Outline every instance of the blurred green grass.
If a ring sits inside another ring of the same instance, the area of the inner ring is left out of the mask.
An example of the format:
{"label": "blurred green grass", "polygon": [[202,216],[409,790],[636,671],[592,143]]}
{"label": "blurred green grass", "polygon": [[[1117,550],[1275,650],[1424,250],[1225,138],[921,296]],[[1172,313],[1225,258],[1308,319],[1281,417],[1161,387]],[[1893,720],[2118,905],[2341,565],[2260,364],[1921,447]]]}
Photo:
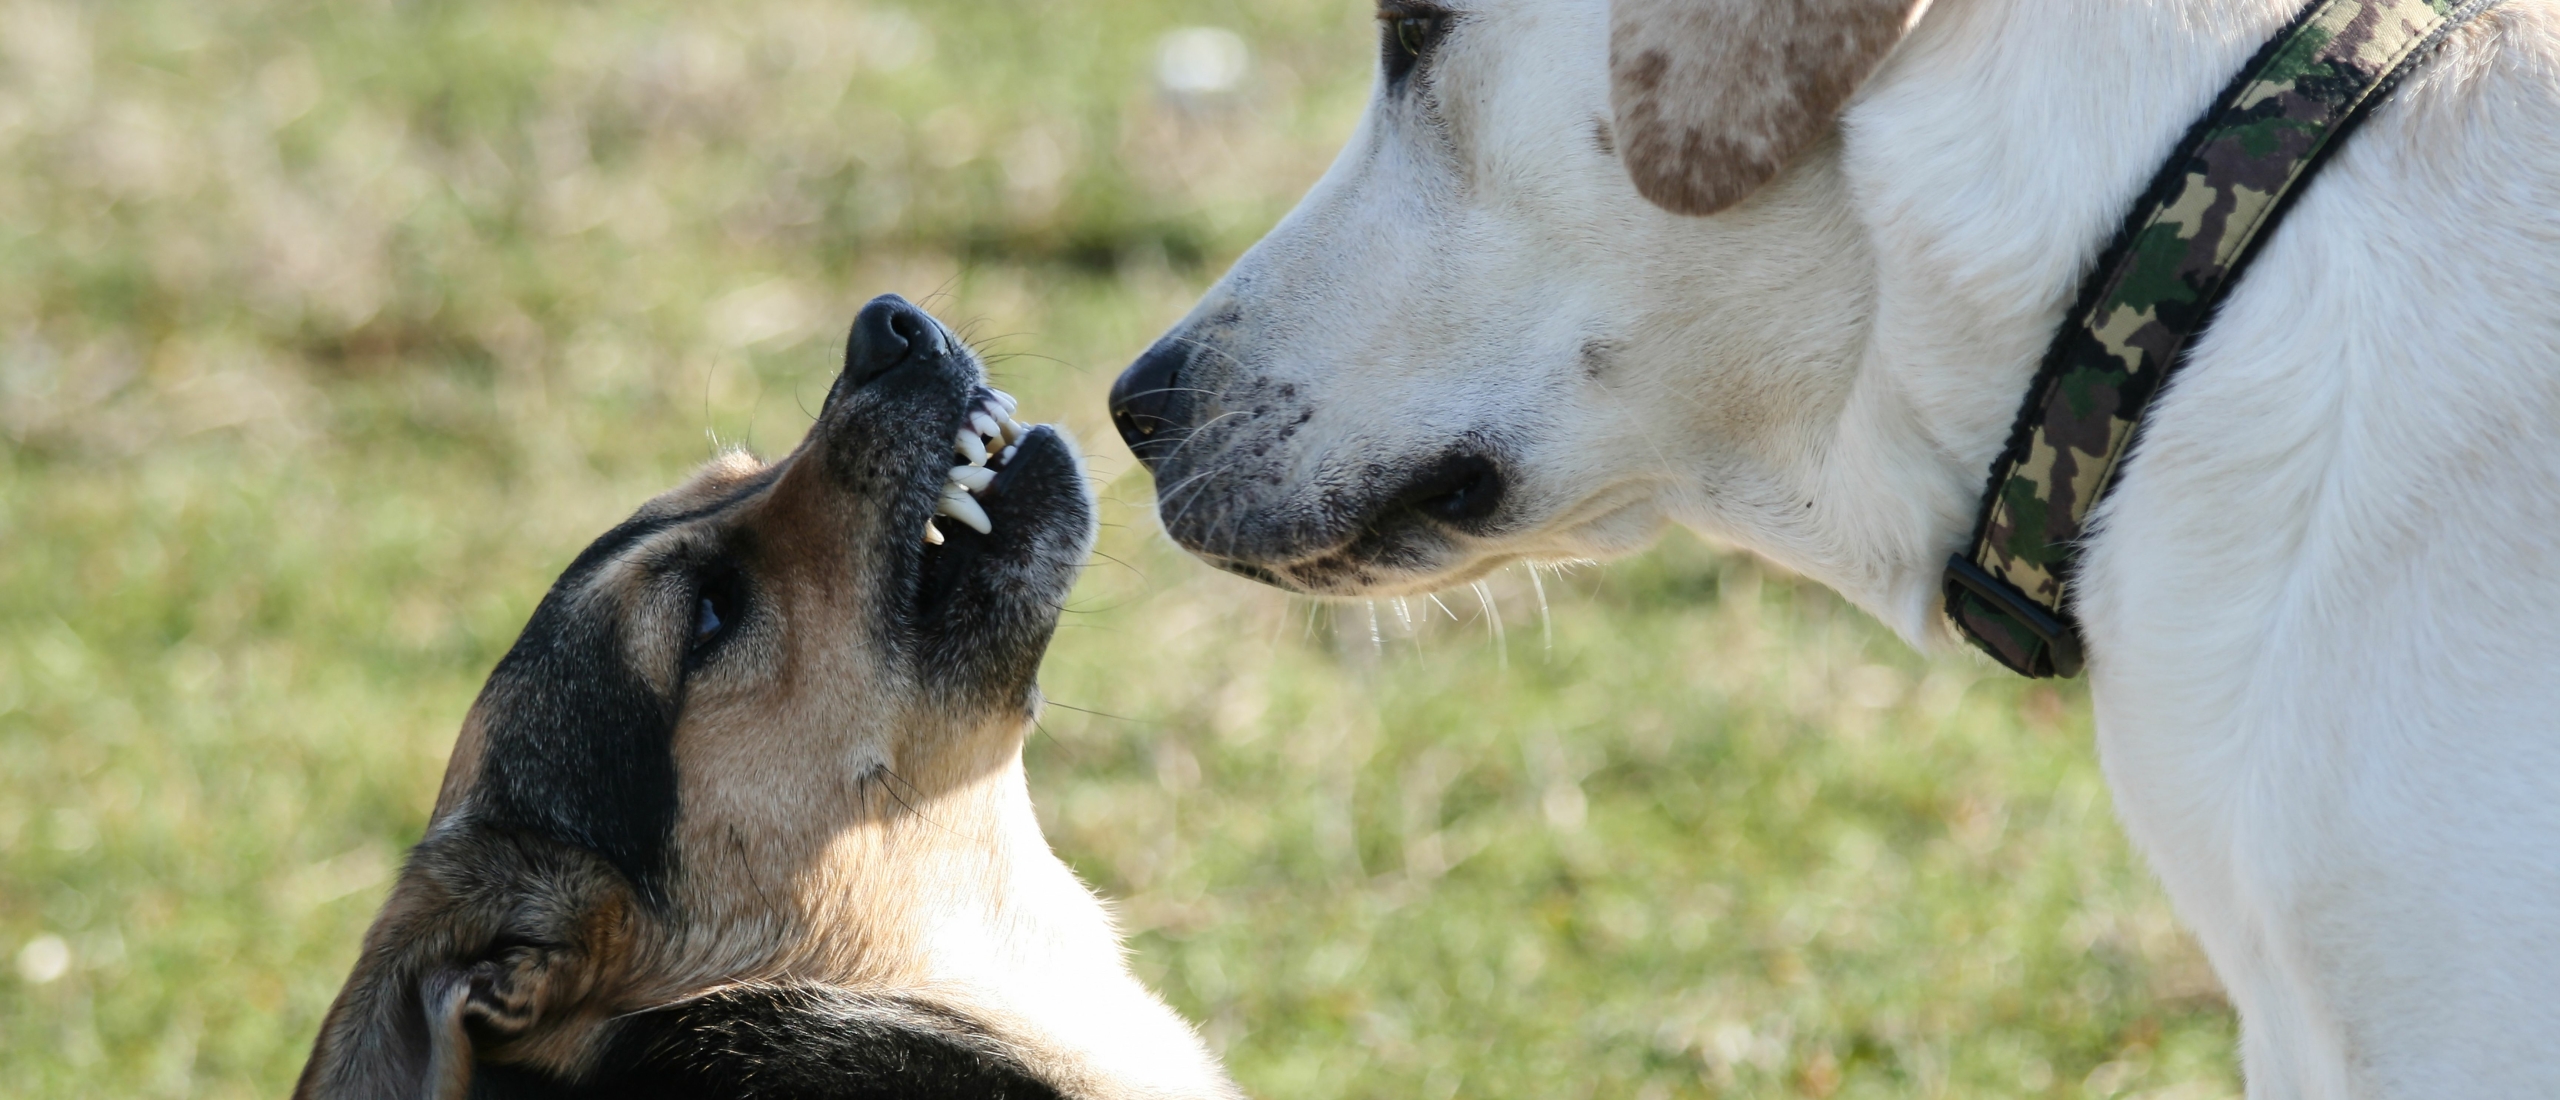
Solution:
{"label": "blurred green grass", "polygon": [[[2078,691],[2020,684],[1965,656],[1923,660],[1824,591],[1683,538],[1634,563],[1508,577],[1437,601],[1320,607],[1207,572],[1164,545],[1147,510],[1149,489],[1098,415],[1107,380],[1317,175],[1359,110],[1371,46],[1358,0],[991,0],[934,7],[755,1],[729,4],[0,3],[0,962],[0,1095],[281,1095],[404,846],[416,837],[460,713],[554,571],[589,537],[726,441],[786,447],[806,423],[856,303],[898,289],[969,329],[1005,385],[1088,440],[1111,526],[1043,675],[1055,706],[1029,748],[1035,793],[1059,851],[1121,906],[1142,973],[1202,1026],[1254,1094],[1276,1097],[2223,1096],[2235,1090],[2229,1010],[2110,820]],[[1160,36],[1184,25],[1233,29],[1253,52],[1233,91],[1180,95],[1157,86]]]}

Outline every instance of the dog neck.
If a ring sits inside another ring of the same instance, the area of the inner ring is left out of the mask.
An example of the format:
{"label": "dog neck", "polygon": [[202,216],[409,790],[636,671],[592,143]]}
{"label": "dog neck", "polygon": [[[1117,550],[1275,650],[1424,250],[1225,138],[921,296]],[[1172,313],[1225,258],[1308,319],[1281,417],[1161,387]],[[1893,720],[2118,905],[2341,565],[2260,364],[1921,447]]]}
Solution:
{"label": "dog neck", "polygon": [[[982,747],[964,744],[895,769],[881,764],[858,777],[839,804],[861,811],[846,821],[811,813],[791,832],[766,834],[782,851],[729,859],[721,889],[700,891],[670,945],[669,986],[648,997],[694,996],[739,981],[814,984],[928,1003],[969,1018],[1061,1082],[1071,1096],[1231,1096],[1234,1092],[1194,1031],[1128,972],[1120,939],[1103,905],[1050,850],[1041,832],[1025,783],[1018,732]],[[726,811],[698,805],[688,820],[705,823],[683,840],[690,876],[703,875],[737,840],[721,823]],[[796,804],[767,790],[748,810]]]}
{"label": "dog neck", "polygon": [[[1866,317],[1824,411],[1777,440],[1769,498],[1797,511],[1734,517],[1730,501],[1703,502],[1679,519],[1711,533],[1729,533],[1839,590],[1918,645],[1942,639],[1935,598],[1944,561],[1970,528],[1993,457],[2000,449],[2035,366],[2087,266],[2186,125],[2298,5],[2291,0],[2241,0],[2205,5],[2129,5],[2020,0],[1935,4],[1862,91],[1842,120],[1842,138],[1810,153],[1766,197],[1784,201],[1789,190],[1839,194],[1853,216],[1846,245],[1866,260],[1830,270],[1824,285],[1795,290],[1873,305],[1835,314]],[[1694,313],[1689,292],[1668,286],[1655,299]],[[2072,133],[2055,134],[2051,118],[2078,118]],[[2015,88],[2051,89],[2035,98],[2016,95]]]}

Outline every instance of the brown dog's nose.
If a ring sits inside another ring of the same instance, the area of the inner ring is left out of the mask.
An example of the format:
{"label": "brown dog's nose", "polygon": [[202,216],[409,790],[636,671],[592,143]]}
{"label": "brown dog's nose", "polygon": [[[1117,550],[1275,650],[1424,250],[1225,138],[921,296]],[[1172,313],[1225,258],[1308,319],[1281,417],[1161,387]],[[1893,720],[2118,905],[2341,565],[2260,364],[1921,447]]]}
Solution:
{"label": "brown dog's nose", "polygon": [[1189,351],[1186,345],[1170,337],[1159,341],[1131,365],[1114,384],[1109,401],[1114,424],[1134,455],[1151,466],[1173,447],[1179,436],[1177,384]]}
{"label": "brown dog's nose", "polygon": [[884,294],[868,302],[859,313],[849,334],[840,388],[856,389],[905,362],[940,358],[945,350],[941,328],[929,315],[897,294]]}

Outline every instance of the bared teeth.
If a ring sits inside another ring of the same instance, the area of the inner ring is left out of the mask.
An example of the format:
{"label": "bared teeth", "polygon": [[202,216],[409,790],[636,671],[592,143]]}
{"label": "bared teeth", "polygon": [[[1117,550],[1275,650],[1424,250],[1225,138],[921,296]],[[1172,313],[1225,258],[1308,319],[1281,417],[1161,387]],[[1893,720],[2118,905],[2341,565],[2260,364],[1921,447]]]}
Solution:
{"label": "bared teeth", "polygon": [[937,514],[951,517],[981,534],[991,534],[992,525],[985,511],[965,489],[955,484],[946,484],[936,504]]}
{"label": "bared teeth", "polygon": [[[951,466],[934,508],[939,516],[948,516],[982,534],[992,533],[991,520],[973,495],[989,488],[997,477],[995,471],[988,468],[991,447],[1001,447],[1000,461],[1010,462],[1030,429],[1012,418],[1019,405],[1011,395],[991,389],[978,407],[967,412],[964,425],[956,431],[953,443],[955,453],[965,464]],[[930,518],[922,534],[927,545],[942,545],[945,537]]]}
{"label": "bared teeth", "polygon": [[971,413],[971,422],[983,436],[1006,443],[1018,443],[1027,433],[1029,428],[1012,418],[1016,408],[1010,396],[998,393],[981,404],[985,415]]}

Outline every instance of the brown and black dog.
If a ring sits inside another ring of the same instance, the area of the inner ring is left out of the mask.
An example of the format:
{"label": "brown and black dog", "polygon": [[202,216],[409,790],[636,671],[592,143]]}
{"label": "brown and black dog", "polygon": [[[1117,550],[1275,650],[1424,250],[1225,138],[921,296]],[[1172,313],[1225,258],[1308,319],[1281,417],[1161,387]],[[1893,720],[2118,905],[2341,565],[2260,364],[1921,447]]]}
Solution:
{"label": "brown and black dog", "polygon": [[555,582],[467,715],[432,816],[320,1031],[297,1098],[622,1097],[1234,1097],[1237,1093],[1192,1030],[1130,975],[1104,908],[1044,844],[1027,795],[1019,750],[1039,698],[1033,675],[1093,538],[1094,510],[1074,448],[1052,427],[1021,429],[962,342],[905,300],[886,295],[864,307],[816,423],[793,453],[768,465],[742,454],[720,458],[592,543]]}

